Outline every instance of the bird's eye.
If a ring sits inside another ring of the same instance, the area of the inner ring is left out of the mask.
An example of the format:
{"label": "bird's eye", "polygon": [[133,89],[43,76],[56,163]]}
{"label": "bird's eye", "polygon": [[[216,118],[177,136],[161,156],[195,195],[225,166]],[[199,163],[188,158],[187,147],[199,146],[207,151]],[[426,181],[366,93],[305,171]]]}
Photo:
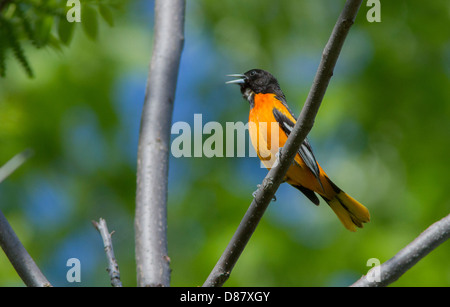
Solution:
{"label": "bird's eye", "polygon": [[252,71],[250,74],[250,76],[255,76],[256,75],[256,71]]}

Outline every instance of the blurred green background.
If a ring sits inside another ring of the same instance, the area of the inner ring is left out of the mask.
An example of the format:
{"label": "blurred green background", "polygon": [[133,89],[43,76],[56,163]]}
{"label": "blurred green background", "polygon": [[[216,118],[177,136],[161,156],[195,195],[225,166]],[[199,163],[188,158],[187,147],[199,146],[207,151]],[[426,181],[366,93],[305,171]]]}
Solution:
{"label": "blurred green background", "polygon": [[[309,138],[320,164],[340,187],[368,207],[371,213],[371,222],[354,234],[346,230],[325,203],[316,208],[299,192],[286,184],[282,185],[225,286],[348,286],[368,271],[367,260],[373,257],[385,262],[434,222],[449,214],[450,162],[450,3],[446,1],[381,1],[381,23],[368,23],[365,0],[345,44],[326,95]],[[12,50],[7,50],[5,76],[0,81],[0,166],[26,148],[34,149],[34,156],[0,185],[0,208],[51,283],[56,286],[109,286],[107,265],[100,236],[91,224],[91,220],[106,219],[110,230],[114,230],[113,243],[124,286],[136,286],[134,251],[134,214],[136,161],[138,134],[152,45],[154,1],[130,0],[105,15],[95,4],[86,25],[76,24],[69,44],[58,44],[58,24],[50,22],[50,39],[42,49],[24,36],[21,40],[23,51],[35,78],[29,78],[22,64],[14,58]],[[244,72],[252,68],[267,69],[277,77],[296,116],[309,91],[322,52],[345,1],[251,0],[187,1],[184,51],[181,61],[173,121],[193,122],[194,113],[202,114],[204,123],[209,121],[228,122],[247,121],[249,106],[241,97],[238,87],[225,85],[226,74]],[[201,286],[226,246],[251,201],[253,192],[266,174],[256,158],[170,158],[168,230],[173,286]],[[446,242],[421,261],[392,286],[450,286],[450,244]],[[23,286],[22,282],[4,254],[0,251],[0,286]],[[81,283],[69,283],[66,279],[68,258],[78,258],[81,263]],[[66,1],[52,1],[63,6]]]}

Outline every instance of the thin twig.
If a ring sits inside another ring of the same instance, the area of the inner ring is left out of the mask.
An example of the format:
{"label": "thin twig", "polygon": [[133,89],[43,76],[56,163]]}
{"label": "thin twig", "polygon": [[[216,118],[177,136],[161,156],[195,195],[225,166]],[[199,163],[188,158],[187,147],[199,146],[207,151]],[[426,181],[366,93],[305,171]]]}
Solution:
{"label": "thin twig", "polygon": [[17,154],[6,163],[0,168],[0,183],[6,179],[9,176],[17,169],[29,158],[33,155],[33,150],[31,149],[27,149]]}
{"label": "thin twig", "polygon": [[137,169],[137,183],[135,221],[135,232],[137,279],[138,286],[170,286],[170,271],[167,244],[167,203],[168,171],[171,124],[180,59],[184,41],[184,28],[185,0],[155,0],[155,18],[154,43],[141,122],[138,150]]}
{"label": "thin twig", "polygon": [[111,285],[114,287],[122,287],[122,284],[120,280],[120,274],[119,269],[114,253],[111,235],[112,237],[113,231],[111,234],[109,231],[106,222],[103,218],[99,218],[99,222],[93,221],[92,222],[94,226],[99,232],[102,238],[105,251],[108,262],[107,273],[108,271],[111,281]]}
{"label": "thin twig", "polygon": [[273,198],[275,194],[294,158],[301,144],[313,126],[314,120],[322,101],[332,75],[336,63],[348,32],[354,21],[363,0],[348,0],[334,28],[330,38],[323,52],[321,61],[310,92],[294,128],[287,140],[281,152],[280,163],[271,169],[256,192],[255,197],[232,238],[221,257],[203,285],[204,286],[222,286],[228,278],[233,268],[258,224],[270,202]]}
{"label": "thin twig", "polygon": [[[384,287],[394,282],[408,270],[424,257],[438,246],[450,238],[450,215],[449,215],[430,226],[413,241],[400,251],[395,256],[379,266],[372,268],[367,275],[363,276],[351,286],[354,287]],[[379,275],[377,277],[376,275],[378,271]],[[372,278],[367,278],[369,276]]]}

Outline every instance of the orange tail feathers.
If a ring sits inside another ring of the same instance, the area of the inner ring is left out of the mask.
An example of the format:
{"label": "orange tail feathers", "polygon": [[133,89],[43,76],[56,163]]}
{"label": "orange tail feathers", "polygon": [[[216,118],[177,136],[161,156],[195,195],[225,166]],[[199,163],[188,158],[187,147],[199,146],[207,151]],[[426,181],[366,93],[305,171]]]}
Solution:
{"label": "orange tail feathers", "polygon": [[331,208],[335,213],[346,228],[351,231],[356,231],[356,227],[362,228],[364,223],[370,222],[370,214],[367,208],[360,203],[356,200],[341,190],[332,200],[327,200],[327,202]]}

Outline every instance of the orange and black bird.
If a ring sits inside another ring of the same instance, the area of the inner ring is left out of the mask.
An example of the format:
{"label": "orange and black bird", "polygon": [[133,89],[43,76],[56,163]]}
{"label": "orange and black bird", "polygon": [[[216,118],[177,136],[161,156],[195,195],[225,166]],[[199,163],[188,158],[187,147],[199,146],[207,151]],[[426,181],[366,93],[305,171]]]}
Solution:
{"label": "orange and black bird", "polygon": [[[253,69],[243,74],[234,74],[229,76],[239,78],[226,83],[239,84],[243,97],[250,103],[249,124],[249,133],[252,144],[259,157],[267,169],[271,168],[273,164],[267,157],[274,157],[284,145],[296,122],[296,118],[288,107],[285,96],[280,87],[278,82],[274,76],[268,72],[260,69]],[[368,209],[356,200],[347,194],[332,182],[316,160],[309,141],[305,139],[298,151],[293,163],[288,170],[284,180],[301,192],[316,205],[320,205],[316,193],[324,199],[335,213],[346,228],[351,231],[356,231],[356,227],[362,228],[364,223],[369,222],[370,216]],[[277,142],[271,134],[274,130],[278,133]],[[272,129],[275,122],[277,129]],[[271,141],[277,143],[271,145]]]}

